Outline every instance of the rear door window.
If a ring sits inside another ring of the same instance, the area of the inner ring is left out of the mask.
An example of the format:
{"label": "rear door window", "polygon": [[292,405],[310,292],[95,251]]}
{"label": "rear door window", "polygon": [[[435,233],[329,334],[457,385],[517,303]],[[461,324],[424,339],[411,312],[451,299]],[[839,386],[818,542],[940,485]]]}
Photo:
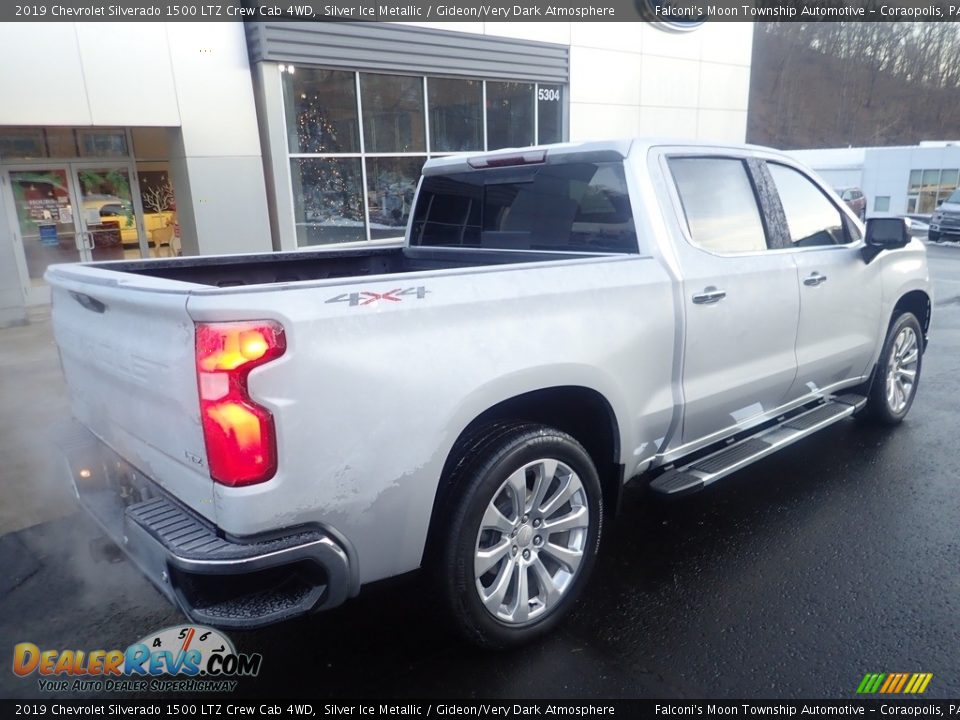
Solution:
{"label": "rear door window", "polygon": [[633,215],[622,162],[558,162],[558,163],[487,169],[424,178],[416,205],[411,232],[411,244],[419,246],[466,246],[501,249],[618,253],[636,253],[638,249]]}
{"label": "rear door window", "polygon": [[768,245],[755,192],[745,162],[737,158],[703,157],[672,157],[668,161],[681,201],[692,241],[697,246],[713,253],[728,254],[767,250]]}

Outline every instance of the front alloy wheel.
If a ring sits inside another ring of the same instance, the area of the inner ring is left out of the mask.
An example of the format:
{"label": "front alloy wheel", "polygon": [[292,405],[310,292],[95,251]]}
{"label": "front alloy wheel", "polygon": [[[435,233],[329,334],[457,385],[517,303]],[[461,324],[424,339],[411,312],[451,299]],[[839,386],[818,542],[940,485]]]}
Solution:
{"label": "front alloy wheel", "polygon": [[888,405],[892,413],[899,414],[903,412],[912,398],[917,378],[920,358],[920,351],[919,344],[915,330],[909,326],[904,326],[897,335],[887,365],[886,388],[886,397]]}
{"label": "front alloy wheel", "polygon": [[903,312],[892,321],[879,358],[875,376],[869,390],[868,400],[864,415],[883,425],[897,425],[903,420],[909,411],[916,395],[922,369],[923,347],[924,340],[920,324],[915,315],[909,312]]}

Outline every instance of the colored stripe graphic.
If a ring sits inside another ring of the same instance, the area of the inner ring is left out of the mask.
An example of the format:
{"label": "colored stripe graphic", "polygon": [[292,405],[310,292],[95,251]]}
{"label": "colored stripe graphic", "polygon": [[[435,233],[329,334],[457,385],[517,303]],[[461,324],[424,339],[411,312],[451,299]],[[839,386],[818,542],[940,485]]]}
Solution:
{"label": "colored stripe graphic", "polygon": [[923,694],[933,677],[933,673],[867,673],[863,678],[857,688],[857,694]]}
{"label": "colored stripe graphic", "polygon": [[895,693],[900,693],[906,683],[910,677],[908,673],[902,673],[896,687],[891,691]]}

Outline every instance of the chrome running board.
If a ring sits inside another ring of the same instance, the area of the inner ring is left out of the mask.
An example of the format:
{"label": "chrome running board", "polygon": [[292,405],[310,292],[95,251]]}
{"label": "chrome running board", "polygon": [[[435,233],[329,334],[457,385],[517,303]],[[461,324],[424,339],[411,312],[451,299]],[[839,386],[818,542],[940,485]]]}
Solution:
{"label": "chrome running board", "polygon": [[694,492],[755,462],[789,445],[853,414],[865,405],[867,398],[859,395],[847,394],[830,398],[824,403],[781,418],[779,422],[754,434],[727,445],[723,448],[685,465],[680,465],[668,470],[654,479],[650,485],[651,490],[661,495],[674,497]]}

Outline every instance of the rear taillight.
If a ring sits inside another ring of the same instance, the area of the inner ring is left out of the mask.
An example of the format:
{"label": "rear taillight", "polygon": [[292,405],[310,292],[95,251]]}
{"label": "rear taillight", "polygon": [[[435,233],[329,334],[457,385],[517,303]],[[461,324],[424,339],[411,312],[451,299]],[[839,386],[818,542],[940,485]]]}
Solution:
{"label": "rear taillight", "polygon": [[250,398],[246,381],[250,371],[282,355],[286,348],[283,326],[273,321],[251,321],[247,322],[196,323],[196,360],[202,424],[210,474],[215,481],[228,486],[242,486],[266,481],[275,474],[277,467],[277,450],[273,414]]}

